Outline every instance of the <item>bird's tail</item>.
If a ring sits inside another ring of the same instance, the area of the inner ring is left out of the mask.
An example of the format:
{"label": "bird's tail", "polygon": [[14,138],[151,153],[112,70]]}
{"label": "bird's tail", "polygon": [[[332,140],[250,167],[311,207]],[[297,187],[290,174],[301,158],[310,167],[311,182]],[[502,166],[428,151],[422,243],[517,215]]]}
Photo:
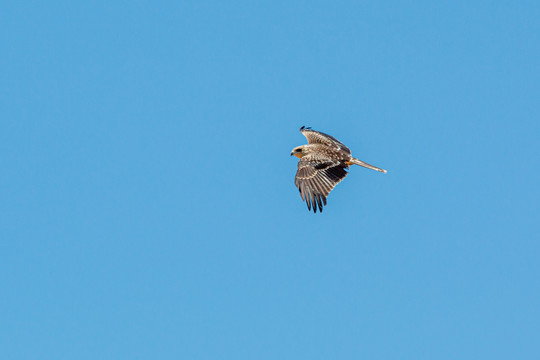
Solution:
{"label": "bird's tail", "polygon": [[356,158],[352,157],[350,161],[352,163],[366,168],[374,170],[379,172],[386,173],[387,171],[383,169],[377,167],[364,162]]}

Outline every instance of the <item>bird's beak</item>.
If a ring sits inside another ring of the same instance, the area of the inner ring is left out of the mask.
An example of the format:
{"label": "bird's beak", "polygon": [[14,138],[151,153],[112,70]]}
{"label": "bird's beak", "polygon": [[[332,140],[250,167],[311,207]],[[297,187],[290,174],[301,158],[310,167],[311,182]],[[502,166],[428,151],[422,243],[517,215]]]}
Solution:
{"label": "bird's beak", "polygon": [[290,156],[293,156],[294,154],[295,153],[291,152]]}

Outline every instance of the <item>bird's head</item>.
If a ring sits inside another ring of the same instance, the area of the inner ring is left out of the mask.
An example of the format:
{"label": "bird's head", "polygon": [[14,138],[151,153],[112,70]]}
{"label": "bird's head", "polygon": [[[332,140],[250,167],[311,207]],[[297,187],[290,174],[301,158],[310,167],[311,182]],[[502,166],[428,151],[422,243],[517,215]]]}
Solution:
{"label": "bird's head", "polygon": [[293,155],[299,158],[301,158],[306,155],[304,147],[304,145],[296,147],[291,151],[291,156],[293,156]]}

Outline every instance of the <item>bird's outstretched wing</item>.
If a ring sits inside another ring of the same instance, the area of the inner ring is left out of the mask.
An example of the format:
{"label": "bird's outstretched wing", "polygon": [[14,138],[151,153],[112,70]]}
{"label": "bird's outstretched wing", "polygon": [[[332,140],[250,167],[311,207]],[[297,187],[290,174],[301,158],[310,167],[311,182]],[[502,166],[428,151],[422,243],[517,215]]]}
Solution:
{"label": "bird's outstretched wing", "polygon": [[327,134],[313,130],[309,127],[301,126],[300,131],[307,139],[309,144],[322,144],[327,146],[336,148],[346,153],[351,154],[351,150],[342,143],[333,137]]}
{"label": "bird's outstretched wing", "polygon": [[298,168],[295,179],[295,184],[299,190],[303,201],[306,201],[308,209],[317,212],[317,206],[321,213],[323,209],[323,205],[326,206],[326,198],[335,186],[347,176],[348,165],[342,161],[338,161],[323,157],[319,155],[311,154],[300,159],[298,163]]}

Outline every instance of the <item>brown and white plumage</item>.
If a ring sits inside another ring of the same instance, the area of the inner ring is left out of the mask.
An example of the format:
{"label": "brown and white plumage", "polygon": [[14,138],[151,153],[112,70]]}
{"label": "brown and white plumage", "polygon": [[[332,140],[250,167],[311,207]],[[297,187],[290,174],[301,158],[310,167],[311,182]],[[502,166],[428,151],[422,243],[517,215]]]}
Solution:
{"label": "brown and white plumage", "polygon": [[327,203],[326,198],[335,186],[343,180],[347,175],[349,166],[353,164],[359,165],[374,170],[385,173],[387,171],[379,168],[352,157],[350,149],[333,137],[324,133],[312,130],[303,126],[299,129],[307,139],[309,144],[297,147],[292,150],[291,154],[299,158],[298,167],[295,179],[295,184],[299,190],[302,200],[306,202],[308,209],[317,212],[317,207],[321,213],[324,207]]}

